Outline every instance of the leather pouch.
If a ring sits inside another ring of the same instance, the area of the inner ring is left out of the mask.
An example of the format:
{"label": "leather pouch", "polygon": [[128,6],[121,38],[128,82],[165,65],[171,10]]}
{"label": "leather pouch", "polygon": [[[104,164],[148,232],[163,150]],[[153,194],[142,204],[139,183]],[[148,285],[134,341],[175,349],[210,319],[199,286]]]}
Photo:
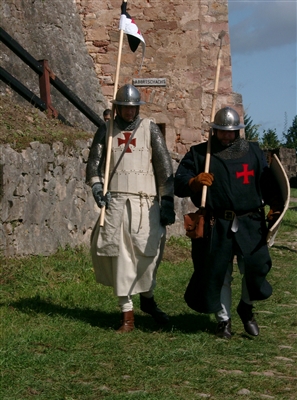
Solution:
{"label": "leather pouch", "polygon": [[204,233],[205,211],[206,210],[198,210],[194,213],[189,213],[184,215],[184,227],[186,231],[186,236],[187,236],[193,239],[202,238],[203,238]]}

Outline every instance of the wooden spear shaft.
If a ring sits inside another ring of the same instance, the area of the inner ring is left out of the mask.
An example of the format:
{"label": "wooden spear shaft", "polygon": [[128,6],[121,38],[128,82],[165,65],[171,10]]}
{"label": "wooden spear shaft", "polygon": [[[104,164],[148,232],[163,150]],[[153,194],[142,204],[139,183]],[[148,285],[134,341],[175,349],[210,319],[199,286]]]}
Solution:
{"label": "wooden spear shaft", "polygon": [[[110,164],[112,145],[113,126],[115,110],[115,106],[113,103],[112,108],[111,118],[109,122],[109,132],[107,146],[106,160],[105,169],[105,173],[103,191],[104,196],[108,192],[108,180],[110,169]],[[113,100],[117,97],[116,96],[118,85],[120,68],[121,60],[122,49],[123,43],[124,32],[121,28],[120,32],[118,52],[116,70],[114,85]],[[101,210],[100,220],[99,222],[100,226],[104,226],[105,211],[106,207],[102,207]],[[128,0],[124,0],[125,3]]]}
{"label": "wooden spear shaft", "polygon": [[[220,39],[220,46],[217,59],[217,64],[215,80],[213,99],[212,105],[211,116],[210,121],[212,122],[213,121],[215,116],[216,104],[218,92],[218,88],[220,72],[221,63],[222,45],[222,40],[225,35],[225,31],[221,31],[218,38]],[[208,173],[209,171],[210,160],[211,152],[211,143],[212,129],[210,129],[208,136],[207,150],[206,155],[205,164],[205,168],[204,172]],[[201,204],[201,208],[205,208],[207,192],[207,186],[203,184],[202,193]]]}

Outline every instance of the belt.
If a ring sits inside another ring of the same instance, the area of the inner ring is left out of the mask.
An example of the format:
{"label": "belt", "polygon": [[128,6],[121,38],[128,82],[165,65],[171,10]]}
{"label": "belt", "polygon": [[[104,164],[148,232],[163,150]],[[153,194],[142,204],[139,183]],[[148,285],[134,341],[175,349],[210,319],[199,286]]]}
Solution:
{"label": "belt", "polygon": [[213,211],[213,214],[215,218],[221,218],[229,221],[233,221],[235,217],[236,216],[251,215],[249,214],[257,213],[261,212],[261,209],[259,208],[248,211],[236,211],[236,212],[232,210],[217,210]]}

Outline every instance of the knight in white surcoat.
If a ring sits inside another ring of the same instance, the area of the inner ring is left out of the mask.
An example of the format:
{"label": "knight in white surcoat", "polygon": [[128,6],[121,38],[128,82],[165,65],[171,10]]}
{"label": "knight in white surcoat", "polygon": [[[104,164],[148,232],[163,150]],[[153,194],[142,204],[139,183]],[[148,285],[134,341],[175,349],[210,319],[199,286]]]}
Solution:
{"label": "knight in white surcoat", "polygon": [[[99,208],[105,207],[104,225],[100,227],[99,218],[93,230],[91,240],[91,252],[96,281],[106,286],[111,286],[118,299],[122,314],[122,321],[117,333],[129,332],[134,329],[134,317],[132,295],[140,294],[140,309],[151,315],[158,324],[165,324],[169,321],[168,315],[159,309],[154,299],[154,289],[156,285],[156,273],[162,258],[166,236],[166,226],[175,222],[173,177],[172,162],[162,134],[156,124],[148,118],[141,119],[139,115],[139,106],[145,103],[141,100],[139,91],[132,85],[128,84],[118,90],[114,103],[116,110],[116,117],[99,128],[93,140],[87,165],[87,182],[92,188],[94,198]],[[105,161],[110,123],[112,123],[112,141],[109,176],[105,178]],[[108,179],[108,192],[103,196],[104,179]]]}

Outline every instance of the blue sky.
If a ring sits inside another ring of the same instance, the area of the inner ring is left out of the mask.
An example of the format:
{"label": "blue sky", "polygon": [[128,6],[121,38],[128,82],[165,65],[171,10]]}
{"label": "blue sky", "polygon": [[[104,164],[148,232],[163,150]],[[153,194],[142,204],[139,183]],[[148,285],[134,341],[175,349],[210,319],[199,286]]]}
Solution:
{"label": "blue sky", "polygon": [[280,140],[285,126],[285,121],[287,117],[287,128],[291,127],[293,119],[297,113],[297,60],[297,0],[248,0],[228,0],[229,16],[229,29],[231,46],[232,76],[233,91],[242,94],[245,112],[252,118],[254,124],[261,125],[258,132],[262,135],[264,129],[275,129]]}

